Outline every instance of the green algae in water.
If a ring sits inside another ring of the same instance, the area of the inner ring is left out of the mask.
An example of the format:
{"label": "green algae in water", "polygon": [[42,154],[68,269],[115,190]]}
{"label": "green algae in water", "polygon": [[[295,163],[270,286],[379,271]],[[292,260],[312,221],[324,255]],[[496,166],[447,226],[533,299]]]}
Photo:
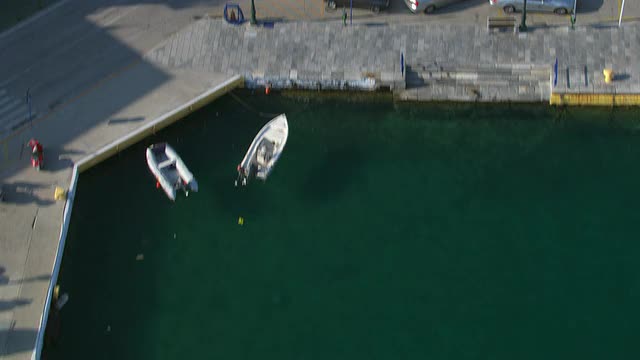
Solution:
{"label": "green algae in water", "polygon": [[[640,331],[639,200],[640,121],[638,109],[562,109],[523,105],[416,105],[299,99],[241,93],[244,105],[227,96],[181,122],[81,175],[60,276],[61,288],[71,295],[61,317],[61,337],[46,349],[49,359],[158,359],[203,358],[236,359],[466,359],[637,358],[637,335]],[[287,113],[291,133],[285,151],[267,183],[254,181],[246,188],[234,188],[235,169],[256,132],[269,118],[259,114]],[[172,203],[156,187],[143,159],[145,146],[167,140],[179,152],[200,183],[200,192]]]}

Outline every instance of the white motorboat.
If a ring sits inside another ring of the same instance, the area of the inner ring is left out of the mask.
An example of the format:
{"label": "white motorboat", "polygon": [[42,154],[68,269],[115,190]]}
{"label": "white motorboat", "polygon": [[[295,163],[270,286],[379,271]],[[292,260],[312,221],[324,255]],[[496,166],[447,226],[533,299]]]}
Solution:
{"label": "white motorboat", "polygon": [[166,143],[151,144],[147,149],[146,154],[147,163],[149,168],[157,180],[157,184],[161,186],[169,198],[173,201],[175,201],[177,190],[183,190],[188,197],[189,191],[198,192],[198,185],[193,175],[186,166],[180,157],[171,146]]}
{"label": "white motorboat", "polygon": [[285,146],[288,136],[288,124],[285,114],[281,114],[267,123],[258,133],[251,144],[244,158],[237,168],[238,174],[238,179],[235,184],[237,186],[239,181],[242,185],[246,185],[249,178],[254,177],[264,180],[266,180],[280,156]]}

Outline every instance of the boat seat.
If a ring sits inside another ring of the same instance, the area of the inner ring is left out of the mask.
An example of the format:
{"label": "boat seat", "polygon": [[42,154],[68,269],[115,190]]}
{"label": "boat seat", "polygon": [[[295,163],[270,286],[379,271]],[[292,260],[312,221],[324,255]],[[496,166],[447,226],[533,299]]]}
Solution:
{"label": "boat seat", "polygon": [[158,168],[161,169],[169,166],[175,163],[175,159],[168,159],[162,162],[163,163],[158,164]]}
{"label": "boat seat", "polygon": [[258,164],[264,166],[266,166],[267,162],[267,153],[266,146],[262,145],[258,150],[256,155],[256,159]]}

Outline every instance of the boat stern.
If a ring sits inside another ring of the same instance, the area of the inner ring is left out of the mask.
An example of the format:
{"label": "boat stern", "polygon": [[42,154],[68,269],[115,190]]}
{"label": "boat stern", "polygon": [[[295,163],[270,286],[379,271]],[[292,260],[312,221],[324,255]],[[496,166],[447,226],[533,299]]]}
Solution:
{"label": "boat stern", "polygon": [[187,185],[187,186],[189,190],[194,192],[198,192],[198,184],[194,177]]}

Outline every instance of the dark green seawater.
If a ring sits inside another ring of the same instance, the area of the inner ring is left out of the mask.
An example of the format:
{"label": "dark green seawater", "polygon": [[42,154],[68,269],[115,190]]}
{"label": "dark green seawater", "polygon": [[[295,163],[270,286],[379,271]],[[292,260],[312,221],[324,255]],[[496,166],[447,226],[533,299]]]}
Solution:
{"label": "dark green seawater", "polygon": [[[640,110],[554,109],[544,106],[416,105],[330,99],[316,100],[240,93],[243,105],[231,95],[81,175],[60,276],[61,289],[71,297],[62,311],[60,337],[47,347],[47,359],[368,359],[638,359],[640,353]],[[266,184],[255,180],[246,188],[234,189],[235,169],[256,132],[271,116],[285,111],[291,133],[284,153]],[[144,147],[160,140],[172,143],[200,182],[200,192],[171,203],[156,186],[145,164]]]}

